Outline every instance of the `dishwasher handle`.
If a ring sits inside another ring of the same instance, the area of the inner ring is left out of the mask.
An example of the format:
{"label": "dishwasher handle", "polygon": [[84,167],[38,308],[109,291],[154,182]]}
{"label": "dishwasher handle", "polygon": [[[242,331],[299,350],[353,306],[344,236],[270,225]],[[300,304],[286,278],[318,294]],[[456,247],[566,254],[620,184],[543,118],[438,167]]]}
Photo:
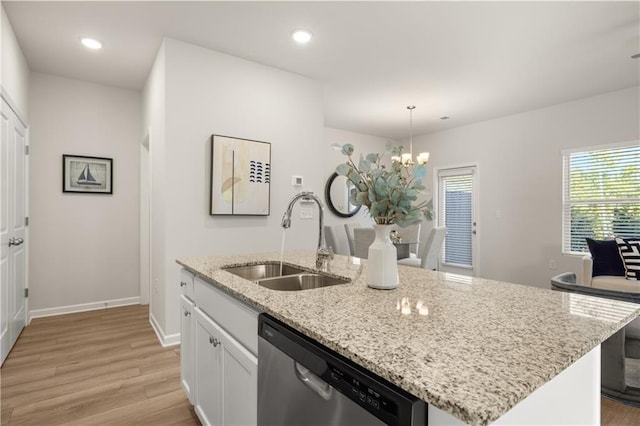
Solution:
{"label": "dishwasher handle", "polygon": [[294,362],[294,368],[296,376],[304,385],[325,400],[330,400],[333,392],[333,387],[298,362]]}

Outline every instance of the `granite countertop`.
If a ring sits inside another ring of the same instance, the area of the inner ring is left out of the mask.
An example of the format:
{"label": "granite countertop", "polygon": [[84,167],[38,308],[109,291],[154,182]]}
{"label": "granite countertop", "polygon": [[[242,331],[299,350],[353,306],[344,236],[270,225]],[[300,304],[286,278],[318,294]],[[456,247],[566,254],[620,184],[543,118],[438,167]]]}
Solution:
{"label": "granite countertop", "polygon": [[[248,255],[179,258],[177,262],[203,279],[260,311],[266,312],[434,406],[470,424],[486,424],[497,419],[538,388],[610,336],[638,315],[639,305],[575,294],[557,292],[527,286],[399,266],[400,284],[396,290],[377,290],[366,287],[366,261],[344,256],[335,256],[328,273],[352,279],[352,283],[296,292],[286,292],[270,290],[222,270],[223,266],[279,261],[280,252]],[[314,270],[316,252],[310,251],[285,252],[284,262]]]}

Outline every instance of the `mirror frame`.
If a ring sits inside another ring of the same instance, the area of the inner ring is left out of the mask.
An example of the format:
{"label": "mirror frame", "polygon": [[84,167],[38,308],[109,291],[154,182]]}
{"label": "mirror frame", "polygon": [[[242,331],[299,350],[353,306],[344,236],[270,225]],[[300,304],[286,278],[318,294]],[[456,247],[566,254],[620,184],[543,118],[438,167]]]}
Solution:
{"label": "mirror frame", "polygon": [[337,172],[334,172],[328,179],[325,186],[325,200],[330,210],[335,214],[340,217],[345,218],[353,217],[354,215],[358,213],[362,206],[358,206],[349,213],[343,213],[337,210],[333,204],[331,198],[331,187],[336,178],[339,176]]}

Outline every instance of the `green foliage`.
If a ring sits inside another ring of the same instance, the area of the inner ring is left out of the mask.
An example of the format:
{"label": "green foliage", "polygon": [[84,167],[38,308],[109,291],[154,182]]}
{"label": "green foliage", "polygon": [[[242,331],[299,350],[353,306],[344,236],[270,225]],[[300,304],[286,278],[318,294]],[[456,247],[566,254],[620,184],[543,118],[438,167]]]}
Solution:
{"label": "green foliage", "polygon": [[570,189],[571,238],[570,243],[571,252],[588,252],[585,237],[601,239],[617,236],[631,238],[640,235],[640,206],[638,202],[640,191],[640,150],[626,147],[590,152],[572,154],[569,179]]}
{"label": "green foliage", "polygon": [[390,153],[394,157],[399,157],[402,152],[402,147],[397,147],[388,142],[387,151],[383,154],[371,153],[364,157],[360,154],[357,165],[352,158],[354,147],[350,144],[346,144],[340,147],[343,154],[348,157],[348,161],[337,166],[336,171],[339,175],[346,176],[354,186],[350,194],[350,203],[357,206],[365,206],[377,224],[397,224],[404,227],[421,222],[423,219],[432,220],[432,201],[417,203],[419,192],[426,190],[421,181],[426,177],[426,165],[415,165],[405,166],[401,162],[393,160],[391,167],[387,168],[381,162],[385,154]]}

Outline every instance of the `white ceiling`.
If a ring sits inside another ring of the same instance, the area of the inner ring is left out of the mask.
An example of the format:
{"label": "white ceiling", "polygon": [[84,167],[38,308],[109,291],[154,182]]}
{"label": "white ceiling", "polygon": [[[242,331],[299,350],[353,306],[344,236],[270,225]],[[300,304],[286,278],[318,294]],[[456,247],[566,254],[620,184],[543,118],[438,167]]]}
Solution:
{"label": "white ceiling", "polygon": [[[142,89],[163,35],[317,79],[325,84],[325,121],[327,126],[398,139],[408,135],[408,104],[414,104],[414,134],[426,133],[612,91],[640,85],[640,60],[629,57],[640,52],[640,1],[617,2],[200,2],[108,1],[44,2],[3,0],[3,4],[31,70],[128,88]],[[313,31],[314,39],[306,46],[295,45],[289,33],[299,26]],[[90,52],[78,43],[80,35],[98,37],[105,45],[100,52]],[[451,120],[438,119],[446,114]]]}

